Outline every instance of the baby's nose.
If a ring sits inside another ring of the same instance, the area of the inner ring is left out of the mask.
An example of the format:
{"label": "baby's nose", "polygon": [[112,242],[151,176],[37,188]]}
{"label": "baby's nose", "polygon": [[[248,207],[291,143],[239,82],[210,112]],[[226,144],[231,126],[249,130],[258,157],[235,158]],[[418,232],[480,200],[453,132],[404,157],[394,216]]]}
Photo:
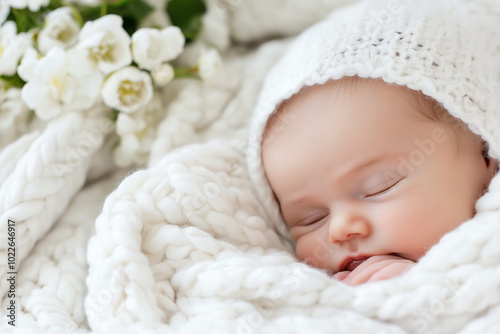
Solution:
{"label": "baby's nose", "polygon": [[370,224],[364,217],[351,213],[338,213],[336,214],[332,214],[329,224],[329,236],[330,242],[335,243],[339,243],[350,240],[356,238],[363,238],[369,236],[371,232]]}

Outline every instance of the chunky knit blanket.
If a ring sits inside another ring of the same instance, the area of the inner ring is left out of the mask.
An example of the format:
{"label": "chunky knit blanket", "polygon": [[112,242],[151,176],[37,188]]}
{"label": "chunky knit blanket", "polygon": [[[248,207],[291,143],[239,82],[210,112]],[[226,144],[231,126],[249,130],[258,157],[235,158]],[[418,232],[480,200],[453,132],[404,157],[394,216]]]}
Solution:
{"label": "chunky knit blanket", "polygon": [[[97,111],[62,116],[41,129],[30,132],[13,141],[0,152],[0,260],[1,332],[13,331],[8,315],[11,270],[6,266],[8,225],[16,224],[16,330],[28,333],[200,333],[498,333],[500,329],[500,176],[494,177],[488,193],[478,201],[479,214],[442,238],[410,272],[390,280],[351,287],[332,279],[324,272],[297,261],[290,245],[279,237],[258,199],[246,169],[245,152],[249,120],[265,75],[290,43],[288,38],[325,16],[330,10],[343,5],[342,1],[254,0],[250,1],[217,3],[212,9],[219,15],[220,25],[238,45],[226,44],[225,71],[208,83],[186,80],[174,82],[165,99],[166,115],[154,144],[149,167],[134,171],[116,169],[111,162],[106,119]],[[264,42],[271,37],[284,38]]]}

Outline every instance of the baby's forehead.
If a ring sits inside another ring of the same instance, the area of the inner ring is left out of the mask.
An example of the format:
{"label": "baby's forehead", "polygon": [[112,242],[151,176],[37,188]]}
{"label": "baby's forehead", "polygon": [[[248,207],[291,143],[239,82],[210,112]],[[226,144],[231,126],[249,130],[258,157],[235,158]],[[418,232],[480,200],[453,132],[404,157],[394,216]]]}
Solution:
{"label": "baby's forehead", "polygon": [[[290,98],[282,102],[269,119],[264,131],[262,143],[263,148],[275,139],[284,140],[291,135],[293,137],[297,128],[307,131],[308,124],[319,117],[331,120],[340,115],[336,112],[349,112],[351,102],[370,100],[370,104],[359,102],[364,107],[379,113],[387,108],[397,111],[391,115],[397,118],[403,118],[418,127],[422,123],[433,123],[447,127],[452,133],[451,139],[459,152],[466,146],[476,140],[478,136],[472,133],[465,123],[452,115],[437,101],[419,91],[413,90],[405,86],[387,83],[380,79],[368,79],[356,77],[350,77],[337,80],[331,80],[324,84],[305,87]],[[383,124],[372,119],[371,124],[372,128],[383,127]],[[349,126],[356,128],[356,119]],[[330,114],[332,111],[335,115]]]}
{"label": "baby's forehead", "polygon": [[[421,92],[412,90],[404,86],[386,83],[382,80],[378,79],[364,79],[356,77],[346,77],[341,79],[328,81],[328,83],[305,87],[296,94],[281,103],[270,117],[265,130],[265,135],[269,132],[276,132],[285,131],[292,128],[295,122],[312,117],[333,104],[342,107],[342,103],[347,99],[363,99],[368,94],[373,95],[382,103],[387,103],[387,101],[402,101],[403,105],[400,109],[402,114],[404,113],[415,116],[419,120],[430,120],[440,121],[435,115],[435,110],[442,107],[434,100],[426,96]],[[443,108],[442,112],[449,115],[447,111]]]}

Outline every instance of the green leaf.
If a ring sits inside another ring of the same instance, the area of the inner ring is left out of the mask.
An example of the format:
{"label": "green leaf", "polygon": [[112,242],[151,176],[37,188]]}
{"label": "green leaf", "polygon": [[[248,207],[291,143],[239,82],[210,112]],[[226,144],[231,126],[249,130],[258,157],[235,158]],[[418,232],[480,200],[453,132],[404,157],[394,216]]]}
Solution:
{"label": "green leaf", "polygon": [[[132,35],[137,29],[143,19],[153,12],[154,8],[148,4],[143,0],[119,0],[115,3],[105,5],[106,13],[104,14],[115,14],[121,16],[123,20],[123,27],[129,35]],[[101,17],[101,7],[89,7],[77,6],[84,21],[92,21]]]}
{"label": "green leaf", "polygon": [[22,88],[25,84],[26,83],[17,73],[11,76],[2,75],[0,76],[0,80],[6,81],[9,86],[14,87]]}
{"label": "green leaf", "polygon": [[116,123],[116,122],[118,118],[118,116],[120,112],[118,110],[114,109],[113,108],[111,117],[112,121]]}
{"label": "green leaf", "polygon": [[86,7],[76,6],[76,8],[79,12],[83,20],[83,22],[92,21],[98,19],[100,16],[100,11],[101,7]]}
{"label": "green leaf", "polygon": [[131,35],[137,30],[139,25],[148,15],[154,11],[154,8],[142,0],[122,0],[117,5],[108,5],[108,14],[116,14],[122,17],[124,22],[123,26],[126,31]]}
{"label": "green leaf", "polygon": [[186,38],[186,42],[193,40],[198,36],[202,28],[202,17],[206,11],[206,7],[204,1],[200,0],[170,0],[167,5],[166,10],[173,25],[178,26],[181,30]]}
{"label": "green leaf", "polygon": [[44,22],[44,17],[32,12],[27,9],[18,9],[12,8],[7,20],[11,20],[15,22],[17,27],[17,33],[26,32],[34,28],[37,28],[42,26]]}
{"label": "green leaf", "polygon": [[62,4],[61,0],[51,0],[47,6],[43,7],[42,6],[38,12],[31,12],[28,8],[22,9],[11,8],[11,10],[6,20],[13,20],[16,24],[18,33],[27,32],[34,28],[41,28],[44,23],[46,15],[51,11],[61,6]]}

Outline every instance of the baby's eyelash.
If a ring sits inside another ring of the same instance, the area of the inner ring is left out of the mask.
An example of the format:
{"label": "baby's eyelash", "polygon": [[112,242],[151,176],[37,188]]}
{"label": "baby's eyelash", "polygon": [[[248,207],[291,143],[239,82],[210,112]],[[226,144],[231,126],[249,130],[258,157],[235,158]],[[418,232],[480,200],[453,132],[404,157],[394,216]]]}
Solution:
{"label": "baby's eyelash", "polygon": [[322,216],[314,217],[311,219],[305,219],[301,221],[294,225],[299,226],[309,226],[318,222],[324,219],[328,215],[324,215]]}
{"label": "baby's eyelash", "polygon": [[374,193],[373,193],[363,196],[365,198],[376,196],[383,194],[388,191],[392,189],[394,187],[401,181],[404,179],[402,178],[397,181],[393,183],[389,186],[381,190]]}

